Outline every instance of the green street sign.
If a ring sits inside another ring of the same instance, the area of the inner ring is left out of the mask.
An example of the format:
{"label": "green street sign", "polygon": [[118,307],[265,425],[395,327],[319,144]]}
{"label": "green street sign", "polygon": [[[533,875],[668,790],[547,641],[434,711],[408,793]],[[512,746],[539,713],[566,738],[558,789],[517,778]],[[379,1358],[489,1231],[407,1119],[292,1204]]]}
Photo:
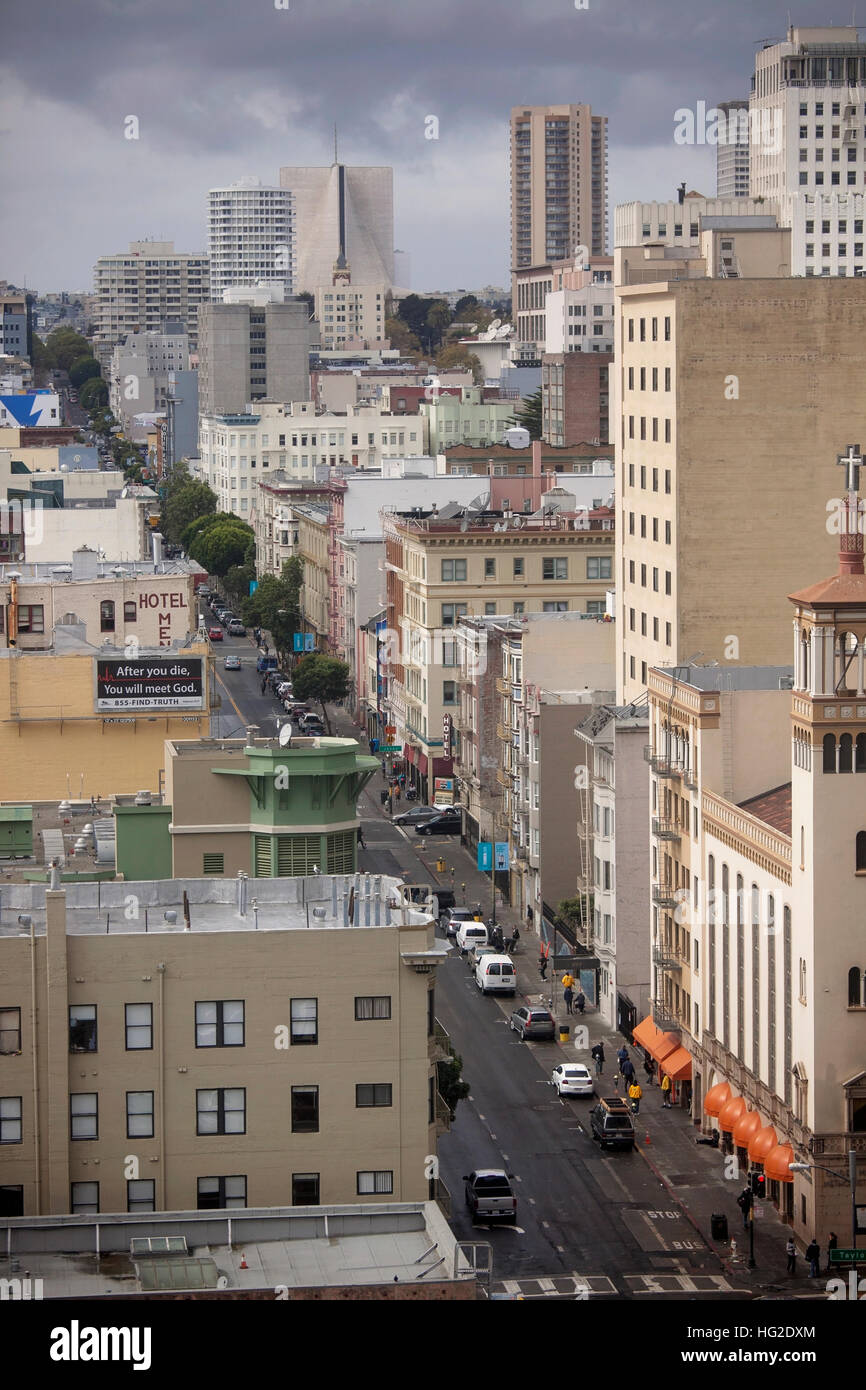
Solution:
{"label": "green street sign", "polygon": [[829,1252],[830,1264],[845,1264],[866,1263],[866,1249],[846,1248],[837,1248]]}
{"label": "green street sign", "polygon": [[378,751],[383,754],[390,754],[402,752],[402,745],[380,745],[379,750]]}

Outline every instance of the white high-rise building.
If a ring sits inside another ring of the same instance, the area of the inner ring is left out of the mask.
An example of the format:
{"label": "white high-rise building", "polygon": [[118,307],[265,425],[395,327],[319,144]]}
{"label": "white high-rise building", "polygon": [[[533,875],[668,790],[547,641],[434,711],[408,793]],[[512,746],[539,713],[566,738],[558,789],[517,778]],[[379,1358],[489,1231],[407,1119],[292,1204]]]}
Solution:
{"label": "white high-rise building", "polygon": [[208,196],[208,226],[210,265],[210,295],[212,302],[222,303],[224,290],[233,286],[251,286],[262,280],[283,284],[286,298],[294,293],[294,236],[293,195],[286,187],[268,187],[255,179],[247,178],[229,186],[210,189]]}
{"label": "white high-rise building", "polygon": [[718,109],[726,117],[725,130],[728,139],[720,140],[717,146],[717,183],[716,194],[718,198],[746,198],[749,194],[750,170],[749,103],[745,99],[719,103]]}
{"label": "white high-rise building", "polygon": [[280,171],[280,185],[294,195],[294,223],[296,239],[296,265],[295,282],[298,291],[310,291],[331,284],[335,265],[342,252],[349,262],[352,281],[359,285],[385,285],[389,290],[394,284],[394,221],[393,170],[389,167],[349,167],[335,162],[329,168],[283,167]]}

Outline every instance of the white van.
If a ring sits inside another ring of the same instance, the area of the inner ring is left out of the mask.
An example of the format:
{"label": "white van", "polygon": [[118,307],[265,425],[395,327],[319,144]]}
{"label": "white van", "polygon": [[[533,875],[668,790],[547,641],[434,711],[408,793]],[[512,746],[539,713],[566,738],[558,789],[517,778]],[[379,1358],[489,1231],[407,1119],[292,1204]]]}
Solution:
{"label": "white van", "polygon": [[478,963],[475,973],[475,979],[478,989],[484,994],[491,992],[514,995],[516,990],[516,972],[512,961],[507,955],[494,954],[484,956]]}
{"label": "white van", "polygon": [[485,925],[476,921],[466,921],[460,923],[456,936],[456,944],[463,955],[476,944],[488,944],[488,933]]}

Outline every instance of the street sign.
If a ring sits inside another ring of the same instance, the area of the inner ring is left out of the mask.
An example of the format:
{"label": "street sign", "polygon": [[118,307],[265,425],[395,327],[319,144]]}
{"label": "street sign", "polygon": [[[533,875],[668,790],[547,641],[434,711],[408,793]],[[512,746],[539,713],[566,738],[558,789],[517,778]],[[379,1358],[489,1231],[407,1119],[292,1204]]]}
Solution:
{"label": "street sign", "polygon": [[496,842],[494,847],[495,861],[495,866],[497,871],[508,871],[509,867],[509,848],[507,842]]}
{"label": "street sign", "polygon": [[316,650],[316,641],[315,634],[311,633],[304,634],[304,651],[310,652]]}
{"label": "street sign", "polygon": [[293,635],[293,651],[299,652],[304,650],[304,634],[300,632],[295,632]]}
{"label": "street sign", "polygon": [[395,754],[401,752],[401,745],[395,745],[388,744],[384,745],[380,745],[378,751],[383,754]]}
{"label": "street sign", "polygon": [[479,841],[477,848],[477,866],[478,870],[484,872],[491,870],[493,862],[493,846],[491,842]]}
{"label": "street sign", "polygon": [[831,1264],[838,1264],[847,1265],[859,1263],[866,1263],[866,1248],[861,1249],[855,1248],[837,1248],[829,1252],[829,1259]]}

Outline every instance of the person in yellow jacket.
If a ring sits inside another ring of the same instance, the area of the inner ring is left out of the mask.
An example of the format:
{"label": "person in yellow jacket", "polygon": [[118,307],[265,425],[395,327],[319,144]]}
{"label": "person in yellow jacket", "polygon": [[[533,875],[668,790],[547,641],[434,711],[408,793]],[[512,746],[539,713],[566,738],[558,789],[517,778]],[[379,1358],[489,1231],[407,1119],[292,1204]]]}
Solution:
{"label": "person in yellow jacket", "polygon": [[628,1089],[628,1094],[632,1104],[633,1113],[638,1114],[640,1107],[640,1103],[642,1096],[642,1089],[636,1077]]}
{"label": "person in yellow jacket", "polygon": [[662,1077],[660,1085],[662,1094],[662,1104],[663,1108],[671,1108],[671,1099],[672,1087],[670,1078],[666,1073]]}

